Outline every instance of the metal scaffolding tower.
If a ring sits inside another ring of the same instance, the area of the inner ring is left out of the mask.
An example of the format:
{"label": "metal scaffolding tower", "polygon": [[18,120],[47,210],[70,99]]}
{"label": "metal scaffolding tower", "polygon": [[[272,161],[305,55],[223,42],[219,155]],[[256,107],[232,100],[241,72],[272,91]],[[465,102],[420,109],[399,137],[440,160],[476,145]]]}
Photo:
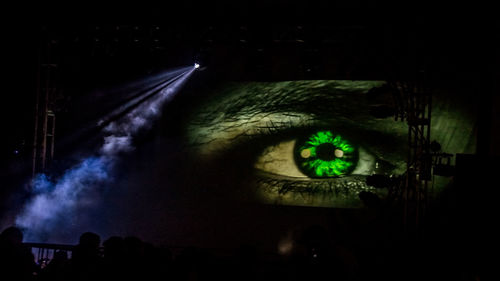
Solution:
{"label": "metal scaffolding tower", "polygon": [[55,62],[54,50],[54,46],[57,42],[49,39],[46,34],[42,34],[42,39],[40,40],[38,70],[37,73],[37,84],[35,106],[35,113],[33,141],[32,164],[32,172],[33,176],[38,173],[44,172],[54,157],[55,133],[56,118],[55,111],[55,101],[58,90],[57,74],[58,66]]}
{"label": "metal scaffolding tower", "polygon": [[431,179],[432,157],[430,149],[430,136],[431,114],[432,101],[431,92],[425,85],[425,72],[420,71],[414,81],[394,82],[390,82],[396,94],[397,108],[395,116],[396,120],[406,121],[408,125],[408,142],[409,148],[407,158],[407,168],[403,183],[400,186],[397,194],[403,205],[403,221],[406,228],[417,228],[422,221],[425,213],[428,202],[429,182]]}

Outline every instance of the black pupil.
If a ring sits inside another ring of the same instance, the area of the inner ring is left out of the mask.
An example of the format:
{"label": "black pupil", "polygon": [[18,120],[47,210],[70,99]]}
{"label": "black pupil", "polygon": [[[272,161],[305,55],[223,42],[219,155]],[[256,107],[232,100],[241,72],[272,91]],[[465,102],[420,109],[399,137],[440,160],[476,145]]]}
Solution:
{"label": "black pupil", "polygon": [[328,143],[324,143],[319,145],[318,146],[316,149],[317,157],[322,160],[326,161],[330,161],[335,159],[335,151],[336,147],[332,144]]}

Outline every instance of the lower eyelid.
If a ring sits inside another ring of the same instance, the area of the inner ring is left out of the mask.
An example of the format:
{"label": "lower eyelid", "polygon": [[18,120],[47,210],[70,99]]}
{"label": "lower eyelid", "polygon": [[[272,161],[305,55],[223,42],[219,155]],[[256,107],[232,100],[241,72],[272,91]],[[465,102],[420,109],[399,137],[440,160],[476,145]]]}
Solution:
{"label": "lower eyelid", "polygon": [[368,191],[374,189],[373,187],[366,185],[366,175],[351,175],[335,178],[316,179],[307,177],[292,177],[272,174],[265,172],[258,172],[255,174],[257,181],[270,183],[271,182],[279,184],[293,185],[293,188],[299,190],[304,191],[307,189],[311,190],[320,188],[325,192],[329,192],[336,188],[350,188],[349,192],[353,192],[353,189],[359,189],[359,191]]}
{"label": "lower eyelid", "polygon": [[320,180],[316,179],[297,179],[280,176],[261,175],[256,179],[256,185],[258,188],[257,193],[261,201],[269,203],[275,203],[287,205],[303,205],[346,208],[357,208],[362,206],[362,203],[358,196],[359,192],[366,191],[376,194],[380,197],[387,197],[387,191],[379,189],[366,185],[366,176],[355,175],[338,178]]}

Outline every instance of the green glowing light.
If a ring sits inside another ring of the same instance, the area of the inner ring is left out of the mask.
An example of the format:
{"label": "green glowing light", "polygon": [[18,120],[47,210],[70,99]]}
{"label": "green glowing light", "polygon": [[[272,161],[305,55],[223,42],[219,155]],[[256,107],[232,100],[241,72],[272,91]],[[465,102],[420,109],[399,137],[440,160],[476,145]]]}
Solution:
{"label": "green glowing light", "polygon": [[[337,177],[348,174],[355,168],[357,161],[357,153],[355,147],[340,135],[334,135],[331,130],[317,132],[309,136],[303,142],[297,142],[295,150],[295,159],[300,170],[306,175],[310,177],[320,178]],[[304,153],[301,153],[306,149],[308,157],[303,157]]]}

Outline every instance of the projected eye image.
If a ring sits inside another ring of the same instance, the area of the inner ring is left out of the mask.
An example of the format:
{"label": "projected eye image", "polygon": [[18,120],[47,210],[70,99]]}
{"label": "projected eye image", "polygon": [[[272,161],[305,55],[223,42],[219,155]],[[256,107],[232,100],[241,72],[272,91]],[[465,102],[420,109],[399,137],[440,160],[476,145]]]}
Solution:
{"label": "projected eye image", "polygon": [[383,81],[289,81],[285,82],[257,82],[231,85],[221,90],[216,97],[193,112],[187,129],[189,142],[195,150],[194,156],[200,161],[205,161],[213,173],[219,165],[223,171],[220,175],[221,182],[231,173],[235,174],[232,184],[246,196],[249,192],[259,202],[270,204],[346,208],[357,208],[363,206],[358,195],[361,191],[369,191],[383,198],[388,194],[386,190],[376,188],[366,185],[366,177],[373,174],[398,175],[405,171],[406,139],[406,125],[391,118],[377,119],[369,114],[370,101],[367,97],[369,90],[384,85]]}
{"label": "projected eye image", "polygon": [[355,152],[357,152],[354,147],[339,135],[334,136],[331,131],[320,131],[310,136],[305,143],[298,145],[296,143],[295,152],[295,160],[303,173],[311,177],[316,177],[320,178],[327,177],[337,177],[349,173],[354,167],[357,160]]}

